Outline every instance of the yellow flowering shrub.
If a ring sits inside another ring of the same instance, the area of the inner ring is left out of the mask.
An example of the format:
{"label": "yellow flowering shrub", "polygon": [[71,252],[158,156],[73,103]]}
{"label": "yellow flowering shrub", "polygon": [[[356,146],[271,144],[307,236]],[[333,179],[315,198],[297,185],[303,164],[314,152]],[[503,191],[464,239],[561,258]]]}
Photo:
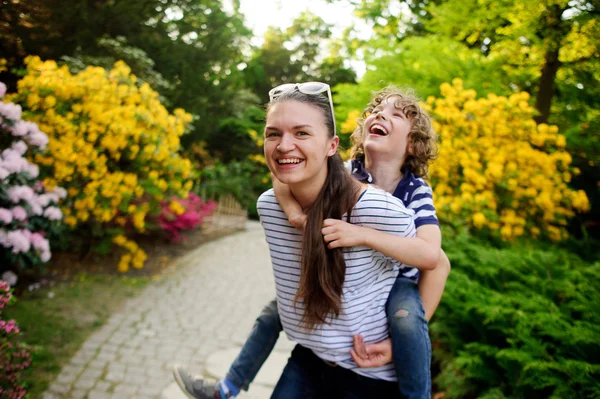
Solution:
{"label": "yellow flowering shrub", "polygon": [[[92,223],[102,226],[105,238],[129,252],[121,259],[118,270],[125,271],[131,266],[142,268],[146,255],[133,241],[125,237],[124,231],[146,232],[146,216],[157,213],[161,202],[174,196],[186,198],[192,186],[193,171],[191,162],[179,154],[181,136],[192,119],[191,115],[178,108],[171,115],[160,102],[158,94],[147,84],[138,85],[128,66],[119,60],[109,72],[99,67],[90,67],[77,74],[71,74],[66,66],[58,67],[54,61],[42,62],[37,56],[26,59],[27,75],[18,82],[18,91],[11,99],[21,105],[28,119],[36,123],[49,137],[48,150],[43,154],[38,154],[34,161],[39,164],[46,176],[44,183],[49,187],[60,186],[67,188],[69,197],[61,204],[67,225],[74,227]],[[172,203],[172,211],[179,212],[178,206]]]}
{"label": "yellow flowering shrub", "polygon": [[589,202],[584,192],[571,190],[567,184],[578,170],[571,167],[571,157],[567,151],[565,137],[558,133],[558,127],[544,124],[537,125],[533,119],[535,110],[529,105],[529,95],[525,92],[513,94],[509,97],[490,95],[486,98],[477,98],[475,90],[464,90],[461,79],[456,79],[451,83],[441,85],[441,98],[429,97],[424,107],[434,119],[433,125],[440,138],[439,157],[431,166],[430,173],[436,207],[441,217],[458,222],[466,222],[470,227],[499,235],[503,240],[510,240],[520,236],[547,237],[553,240],[560,240],[567,236],[565,226],[569,218],[577,212],[586,212],[589,208]]}

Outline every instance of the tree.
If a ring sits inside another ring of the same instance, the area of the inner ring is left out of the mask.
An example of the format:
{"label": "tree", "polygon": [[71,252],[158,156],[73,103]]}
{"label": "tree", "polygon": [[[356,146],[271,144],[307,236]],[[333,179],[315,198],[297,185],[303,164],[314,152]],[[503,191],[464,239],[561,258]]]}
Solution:
{"label": "tree", "polygon": [[[38,55],[43,59],[59,59],[64,56],[84,56],[102,58],[107,62],[112,58],[124,54],[102,44],[98,39],[120,40],[121,47],[141,50],[154,64],[153,68],[170,83],[170,87],[156,87],[172,107],[181,107],[196,115],[194,133],[186,138],[187,142],[204,137],[217,126],[220,120],[230,114],[226,105],[241,84],[237,66],[244,58],[242,53],[249,45],[250,31],[244,26],[242,17],[236,9],[231,12],[225,11],[220,0],[149,0],[110,1],[102,0],[91,2],[80,0],[65,2],[57,0],[34,0],[25,2],[14,0],[3,0],[3,12],[0,17],[0,54],[8,59],[8,68],[22,67],[24,57],[29,54]],[[135,75],[144,71],[135,67],[145,68],[144,64],[133,64]],[[9,80],[12,90],[17,78],[13,74]]]}
{"label": "tree", "polygon": [[265,35],[263,45],[253,55],[244,72],[244,79],[249,88],[264,102],[268,101],[268,91],[275,86],[287,82],[297,82],[315,80],[326,82],[332,85],[344,82],[354,82],[356,78],[355,73],[349,68],[344,65],[344,60],[340,52],[339,43],[331,42],[328,55],[323,57],[323,42],[327,42],[331,37],[331,25],[326,23],[318,16],[306,11],[296,18],[291,26],[284,31],[274,27],[269,27]]}

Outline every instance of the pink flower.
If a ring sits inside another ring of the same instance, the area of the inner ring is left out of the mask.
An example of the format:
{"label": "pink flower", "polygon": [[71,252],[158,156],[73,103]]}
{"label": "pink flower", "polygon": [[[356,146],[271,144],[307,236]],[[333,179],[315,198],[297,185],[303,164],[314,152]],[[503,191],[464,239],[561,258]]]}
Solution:
{"label": "pink flower", "polygon": [[51,252],[49,251],[43,251],[40,255],[40,260],[45,263],[46,262],[48,262],[51,258]]}
{"label": "pink flower", "polygon": [[19,173],[25,171],[27,167],[28,163],[26,159],[22,157],[20,153],[12,149],[7,149],[2,152],[2,167],[10,173]]}
{"label": "pink flower", "polygon": [[25,154],[28,148],[26,144],[26,143],[22,141],[22,140],[12,144],[12,149],[21,155]]}
{"label": "pink flower", "polygon": [[28,126],[27,122],[23,121],[18,121],[11,129],[12,135],[16,137],[22,137],[27,135],[28,133]]}
{"label": "pink flower", "polygon": [[0,180],[3,180],[7,178],[10,174],[10,172],[1,166],[0,167]]}
{"label": "pink flower", "polygon": [[47,207],[44,212],[44,216],[48,218],[50,220],[58,220],[62,219],[63,215],[59,208],[53,207]]}
{"label": "pink flower", "polygon": [[12,253],[28,252],[30,250],[31,244],[28,237],[24,232],[28,230],[19,230],[15,231],[11,231],[7,233],[6,238],[9,247],[12,247]]}
{"label": "pink flower", "polygon": [[17,121],[21,119],[22,110],[20,105],[17,105],[13,103],[6,103],[0,102],[0,114],[1,114],[7,119],[14,120],[12,121]]}
{"label": "pink flower", "polygon": [[42,234],[38,233],[32,233],[30,239],[31,243],[34,248],[42,252],[48,252],[50,251],[50,247],[49,242]]}
{"label": "pink flower", "polygon": [[52,192],[53,193],[57,194],[60,199],[63,199],[67,197],[67,192],[64,188],[56,186]]}
{"label": "pink flower", "polygon": [[12,215],[15,220],[23,221],[24,220],[27,218],[27,212],[24,208],[20,206],[15,206],[17,207],[12,208]]}
{"label": "pink flower", "polygon": [[43,214],[43,209],[39,201],[37,196],[35,196],[29,200],[28,201],[29,206],[32,208],[32,213],[39,216]]}
{"label": "pink flower", "polygon": [[0,222],[4,223],[5,224],[9,224],[12,222],[13,218],[12,212],[9,210],[4,208],[0,208]]}
{"label": "pink flower", "polygon": [[44,133],[39,131],[29,134],[26,139],[30,144],[37,147],[41,149],[44,149],[48,143],[48,136]]}
{"label": "pink flower", "polygon": [[5,93],[6,95],[7,88],[5,84],[1,82],[0,83],[0,98],[4,97]]}
{"label": "pink flower", "polygon": [[44,185],[42,181],[36,181],[33,187],[36,192],[42,192],[44,189]]}
{"label": "pink flower", "polygon": [[32,178],[37,178],[39,175],[39,168],[38,166],[34,164],[28,163],[25,170]]}
{"label": "pink flower", "polygon": [[13,186],[8,189],[9,200],[14,203],[18,203],[22,200],[30,201],[34,198],[35,194],[32,188],[27,186]]}
{"label": "pink flower", "polygon": [[19,329],[16,325],[15,321],[11,320],[7,322],[3,320],[0,320],[0,330],[4,330],[7,334],[9,334],[14,331],[15,334],[19,333]]}

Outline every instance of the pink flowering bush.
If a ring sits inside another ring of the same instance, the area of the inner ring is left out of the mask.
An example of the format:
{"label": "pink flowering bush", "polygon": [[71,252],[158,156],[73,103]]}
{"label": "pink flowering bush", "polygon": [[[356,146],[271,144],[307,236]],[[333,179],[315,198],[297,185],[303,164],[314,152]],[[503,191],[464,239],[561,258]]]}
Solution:
{"label": "pink flowering bush", "polygon": [[30,365],[32,359],[31,354],[32,348],[27,345],[15,342],[20,331],[14,320],[5,320],[2,315],[4,307],[11,302],[12,296],[10,288],[7,282],[0,280],[0,398],[19,399],[23,398],[27,392],[25,388],[20,381],[23,373]]}
{"label": "pink flowering bush", "polygon": [[213,201],[204,202],[200,197],[193,193],[190,193],[187,199],[176,199],[169,202],[162,202],[161,207],[161,211],[157,218],[157,221],[161,228],[169,234],[173,242],[179,242],[181,239],[180,232],[193,229],[201,224],[206,216],[212,214],[216,207],[216,203]]}
{"label": "pink flowering bush", "polygon": [[[58,206],[60,200],[66,197],[66,190],[56,186],[53,190],[47,190],[41,181],[37,180],[39,173],[38,166],[28,161],[24,156],[29,149],[35,153],[43,151],[48,143],[48,137],[33,123],[21,120],[21,107],[13,103],[0,102],[0,273],[9,268],[21,269],[46,262],[52,257],[48,237],[59,232],[63,215]],[[0,81],[0,100],[6,92],[6,86]]]}

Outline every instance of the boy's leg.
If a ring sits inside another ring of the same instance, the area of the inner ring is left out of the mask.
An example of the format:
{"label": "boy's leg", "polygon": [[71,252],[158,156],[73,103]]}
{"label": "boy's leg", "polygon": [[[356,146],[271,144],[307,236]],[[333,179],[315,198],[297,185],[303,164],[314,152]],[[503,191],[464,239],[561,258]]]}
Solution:
{"label": "boy's leg", "polygon": [[256,320],[251,332],[244,344],[239,354],[232,364],[226,378],[234,384],[239,389],[248,390],[249,385],[254,379],[260,369],[273,349],[283,328],[278,313],[276,300],[274,299],[267,305],[263,309],[260,315]]}
{"label": "boy's leg", "polygon": [[214,397],[223,399],[237,396],[241,389],[247,390],[253,380],[273,348],[282,329],[275,299],[264,307],[260,315],[256,320],[251,332],[239,354],[232,364],[226,377],[214,385],[208,384],[201,378],[195,378],[183,368],[179,366],[174,367],[173,372],[175,379],[181,388],[189,397],[201,399]]}
{"label": "boy's leg", "polygon": [[431,399],[431,373],[430,369],[431,357],[431,345],[428,332],[428,327],[418,289],[417,282],[404,277],[398,277],[390,293],[387,304],[387,313],[391,331],[393,358],[398,380],[401,397],[405,399]]}
{"label": "boy's leg", "polygon": [[419,279],[419,290],[422,300],[426,320],[430,320],[438,306],[440,302],[451,267],[450,262],[443,249],[440,254],[440,259],[435,269],[431,270],[421,271]]}

